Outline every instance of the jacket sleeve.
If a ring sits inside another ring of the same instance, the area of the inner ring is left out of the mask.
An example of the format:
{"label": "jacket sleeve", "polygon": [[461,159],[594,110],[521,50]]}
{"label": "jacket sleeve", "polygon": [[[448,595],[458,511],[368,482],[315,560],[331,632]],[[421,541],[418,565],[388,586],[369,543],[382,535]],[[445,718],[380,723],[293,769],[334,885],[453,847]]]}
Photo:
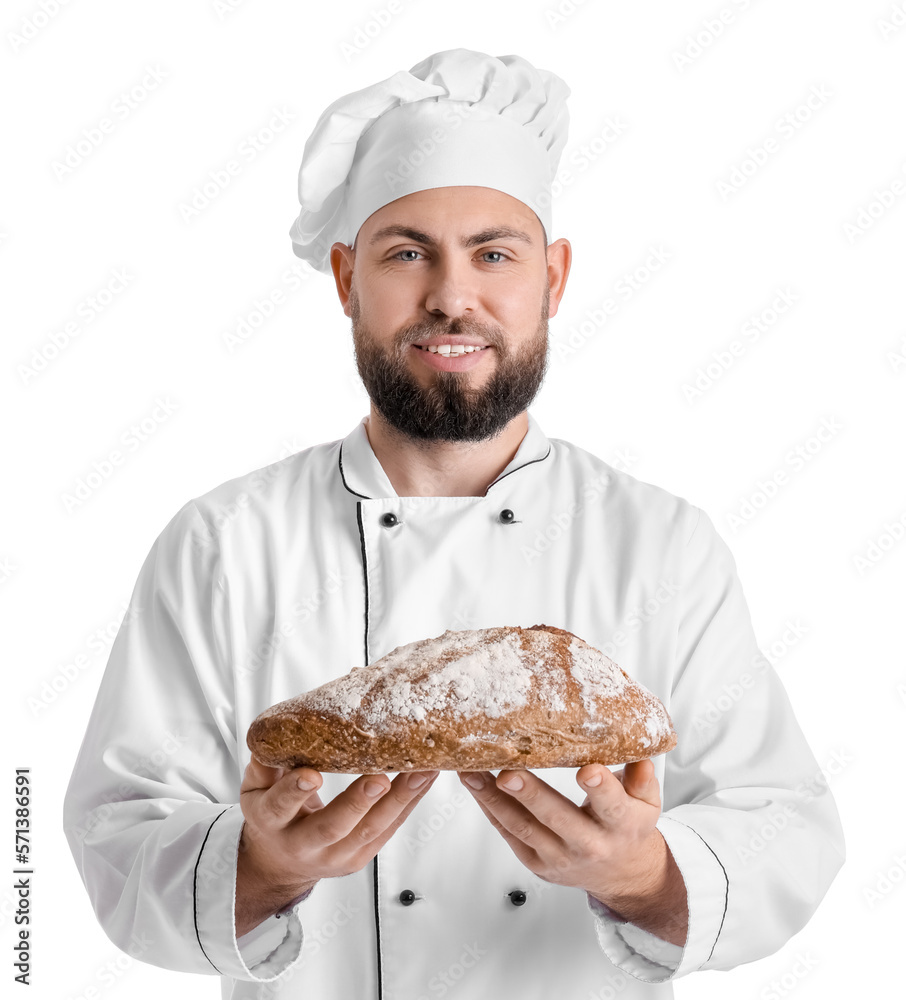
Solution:
{"label": "jacket sleeve", "polygon": [[725,970],[768,956],[781,947],[809,921],[843,863],[845,851],[840,819],[825,776],[807,743],[779,676],[759,650],[732,554],[706,513],[694,507],[697,515],[685,546],[673,684],[669,708],[679,742],[666,757],[662,790],[663,810],[657,825],[682,873],[687,890],[689,930],[683,949],[663,942],[632,924],[620,924],[593,910],[600,944],[610,959],[635,978],[656,983],[698,970]]}
{"label": "jacket sleeve", "polygon": [[218,543],[191,500],[176,513],[155,541],[141,569],[129,607],[115,639],[64,801],[64,830],[99,922],[114,944],[149,963],[173,970],[223,975],[251,981],[273,980],[287,971],[301,954],[301,926],[296,912],[268,920],[238,942],[234,922],[236,857],[243,819],[238,803],[240,777],[226,601]]}

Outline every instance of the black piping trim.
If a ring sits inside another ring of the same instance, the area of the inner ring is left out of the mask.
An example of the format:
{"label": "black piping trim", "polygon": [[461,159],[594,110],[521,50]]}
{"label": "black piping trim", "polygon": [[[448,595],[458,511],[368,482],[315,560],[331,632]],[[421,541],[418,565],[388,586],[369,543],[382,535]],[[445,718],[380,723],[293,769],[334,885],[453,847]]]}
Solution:
{"label": "black piping trim", "polygon": [[369,659],[369,596],[367,566],[367,559],[362,514],[362,503],[357,501],[357,522],[360,538],[364,583],[364,665],[368,665]]}
{"label": "black piping trim", "polygon": [[710,961],[712,957],[726,918],[729,898],[729,880],[726,869],[713,849],[694,828],[670,816],[669,818],[695,833],[712,854],[717,862],[720,866],[724,875],[726,884],[725,903],[724,910],[719,928],[713,945],[708,957],[705,961]]}
{"label": "black piping trim", "polygon": [[208,955],[201,941],[198,923],[197,885],[198,869],[205,845],[212,829],[217,820],[228,810],[224,809],[211,823],[200,847],[194,870],[193,879],[193,919],[196,935],[200,949],[206,958],[218,974],[224,974],[213,962]]}
{"label": "black piping trim", "polygon": [[338,455],[338,460],[339,470],[342,482],[347,491],[356,496],[366,499],[373,499],[363,494],[359,493],[351,488],[346,481],[345,475],[343,470],[342,453],[343,444],[341,443]]}
{"label": "black piping trim", "polygon": [[543,457],[534,459],[524,463],[518,467],[510,470],[490,484],[487,489],[486,493],[498,483],[508,476],[532,464],[546,460],[549,456],[552,450],[552,446],[549,446],[547,453]]}
{"label": "black piping trim", "polygon": [[378,1000],[382,1000],[383,994],[381,931],[379,905],[379,868],[378,855],[376,854],[373,860],[373,890],[377,959],[376,967],[377,971],[377,994]]}
{"label": "black piping trim", "polygon": [[[524,468],[532,464],[546,460],[549,456],[552,450],[552,446],[550,444],[548,450],[543,457],[530,460],[502,475],[488,486],[486,493],[498,483],[511,474]],[[353,495],[365,499],[374,499],[352,489],[347,483],[343,469],[342,452],[343,444],[341,443],[338,455],[338,465],[342,483],[345,489]]]}
{"label": "black piping trim", "polygon": [[[379,868],[378,855],[374,856],[373,863],[373,899],[375,923],[376,966],[377,978],[377,992],[378,1000],[382,1000],[383,993],[381,930],[379,904]],[[367,564],[367,556],[362,515],[362,504],[360,500],[357,504],[357,525],[359,530],[364,583],[364,665],[369,663],[369,594]]]}

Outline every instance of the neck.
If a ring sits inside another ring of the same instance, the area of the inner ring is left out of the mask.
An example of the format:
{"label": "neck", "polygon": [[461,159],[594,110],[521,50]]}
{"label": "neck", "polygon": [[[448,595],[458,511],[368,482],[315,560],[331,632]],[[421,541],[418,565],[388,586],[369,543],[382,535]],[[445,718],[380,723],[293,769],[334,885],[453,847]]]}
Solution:
{"label": "neck", "polygon": [[496,437],[482,441],[453,442],[416,439],[403,434],[385,420],[372,404],[370,415],[365,424],[370,445],[398,496],[484,496],[489,486],[513,458],[528,429],[527,411],[523,411],[509,422]]}

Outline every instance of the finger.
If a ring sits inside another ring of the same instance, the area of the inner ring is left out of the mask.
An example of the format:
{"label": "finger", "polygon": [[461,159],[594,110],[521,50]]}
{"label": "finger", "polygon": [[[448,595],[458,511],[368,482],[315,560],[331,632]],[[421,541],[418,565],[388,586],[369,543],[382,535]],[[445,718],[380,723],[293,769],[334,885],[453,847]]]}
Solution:
{"label": "finger", "polygon": [[320,798],[319,791],[323,784],[323,778],[319,771],[313,768],[303,767],[290,772],[288,776],[295,777],[296,783],[303,796],[297,815],[304,815],[323,808],[324,804]]}
{"label": "finger", "polygon": [[284,769],[271,767],[262,763],[256,758],[252,756],[245,770],[240,791],[270,788],[284,774]]}
{"label": "finger", "polygon": [[[381,849],[408,817],[432,786],[440,772],[410,772],[399,775],[392,783],[390,793],[382,798],[369,812],[357,826],[350,836],[354,846],[365,847],[372,856]],[[413,775],[426,775],[426,780],[415,788],[409,783]],[[371,828],[382,828],[376,835]],[[399,791],[393,786],[400,786]]]}
{"label": "finger", "polygon": [[585,824],[588,819],[587,814],[581,811],[576,804],[551,786],[537,775],[527,770],[513,770],[499,772],[496,784],[523,806],[547,828],[559,836],[562,841],[572,842],[577,833],[576,824]]}
{"label": "finger", "polygon": [[541,860],[536,851],[507,830],[494,815],[476,796],[475,800],[489,822],[508,844],[520,862],[533,871],[542,865]]}
{"label": "finger", "polygon": [[588,797],[587,807],[591,815],[606,826],[617,826],[624,821],[626,813],[631,801],[621,781],[621,775],[612,772],[605,766],[598,763],[582,766],[577,773],[577,781],[585,790]]}
{"label": "finger", "polygon": [[[354,848],[377,838],[419,790],[410,788],[407,781],[413,777],[410,771],[395,780],[396,791],[387,805],[370,815],[377,804],[392,788],[390,779],[383,773],[360,776],[312,818],[314,833],[324,846],[333,845],[345,840],[362,823],[358,833],[347,846]],[[361,823],[366,814],[369,822]]]}
{"label": "finger", "polygon": [[266,775],[261,777],[272,782],[268,787],[255,787],[252,783],[258,779],[253,772],[249,779],[251,786],[240,792],[240,803],[244,815],[256,825],[271,830],[285,827],[300,815],[308,814],[323,807],[317,792],[323,783],[320,773],[312,768],[300,768],[282,774],[276,781]]}
{"label": "finger", "polygon": [[625,767],[622,774],[622,785],[627,794],[632,797],[648,803],[660,809],[661,803],[659,785],[657,781],[653,762],[649,758],[645,760],[629,763]]}
{"label": "finger", "polygon": [[[528,770],[500,771],[496,780],[489,772],[468,772],[460,775],[461,779],[476,799],[497,821],[505,831],[540,854],[548,856],[561,852],[571,832],[571,825],[579,821],[588,822],[588,816],[579,816],[579,808]],[[481,787],[475,787],[475,781],[481,781]]]}

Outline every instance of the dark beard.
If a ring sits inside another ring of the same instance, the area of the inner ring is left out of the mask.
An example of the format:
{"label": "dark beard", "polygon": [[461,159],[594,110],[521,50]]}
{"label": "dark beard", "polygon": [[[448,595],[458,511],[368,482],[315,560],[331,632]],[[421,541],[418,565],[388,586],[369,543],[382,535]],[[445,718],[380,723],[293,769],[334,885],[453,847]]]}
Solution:
{"label": "dark beard", "polygon": [[[549,292],[547,288],[535,337],[518,352],[510,350],[502,329],[458,318],[451,321],[430,319],[398,331],[393,346],[386,350],[376,345],[361,317],[359,302],[354,290],[349,297],[356,365],[369,397],[378,411],[391,426],[410,438],[423,440],[460,442],[485,440],[498,435],[512,419],[527,409],[537,394],[547,370],[549,346],[548,336]],[[490,344],[497,354],[495,371],[482,387],[472,389],[466,388],[467,372],[436,371],[431,385],[424,388],[410,372],[404,357],[417,340],[446,334],[476,337]]]}

